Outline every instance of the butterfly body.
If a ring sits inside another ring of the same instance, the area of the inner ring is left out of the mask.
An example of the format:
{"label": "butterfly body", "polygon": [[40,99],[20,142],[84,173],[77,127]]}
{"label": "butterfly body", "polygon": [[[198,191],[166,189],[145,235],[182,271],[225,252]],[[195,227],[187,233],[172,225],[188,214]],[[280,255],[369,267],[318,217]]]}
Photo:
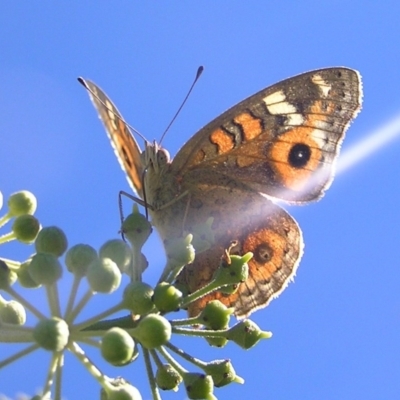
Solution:
{"label": "butterfly body", "polygon": [[330,185],[334,174],[334,167],[346,129],[361,107],[361,83],[359,74],[354,70],[337,67],[309,72],[278,83],[265,89],[236,105],[208,124],[192,137],[171,161],[167,151],[155,144],[147,144],[142,153],[118,111],[101,89],[89,81],[83,81],[92,93],[91,97],[109,134],[119,160],[137,194],[146,202],[153,223],[163,240],[180,236],[185,232],[192,232],[198,224],[203,224],[211,217],[215,240],[209,249],[196,255],[194,263],[185,267],[178,279],[194,291],[210,281],[224,251],[234,241],[238,242],[234,250],[242,254],[251,250],[255,255],[249,263],[249,277],[233,295],[214,293],[192,305],[189,314],[196,315],[210,299],[217,298],[226,304],[235,308],[235,314],[241,319],[255,310],[264,307],[285,288],[296,272],[303,250],[302,232],[294,219],[273,201],[277,200],[301,204],[319,199]]}

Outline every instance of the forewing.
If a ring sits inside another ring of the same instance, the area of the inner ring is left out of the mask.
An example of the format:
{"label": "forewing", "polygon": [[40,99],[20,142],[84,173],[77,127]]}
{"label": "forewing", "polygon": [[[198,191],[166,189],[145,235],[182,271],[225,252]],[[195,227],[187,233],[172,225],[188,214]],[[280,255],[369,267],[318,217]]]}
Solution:
{"label": "forewing", "polygon": [[291,202],[305,202],[318,199],[329,186],[334,174],[334,166],[346,129],[361,107],[362,89],[359,73],[350,69],[337,67],[308,72],[280,82],[255,94],[227,111],[207,125],[189,140],[178,153],[172,164],[174,173],[181,178],[182,187],[190,188],[193,182],[215,183],[221,186],[229,186],[233,180],[264,194]]}
{"label": "forewing", "polygon": [[108,136],[111,142],[118,160],[122,168],[127,174],[128,180],[133,189],[141,198],[143,197],[142,180],[143,169],[140,157],[141,151],[131,131],[125,122],[122,116],[116,107],[108,97],[97,85],[90,81],[79,78],[79,80],[88,90],[89,95],[105,127]]}

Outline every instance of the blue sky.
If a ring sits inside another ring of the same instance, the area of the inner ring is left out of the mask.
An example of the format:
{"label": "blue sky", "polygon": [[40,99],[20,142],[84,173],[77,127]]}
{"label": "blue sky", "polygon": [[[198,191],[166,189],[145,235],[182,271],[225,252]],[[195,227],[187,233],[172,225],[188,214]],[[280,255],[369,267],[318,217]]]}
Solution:
{"label": "blue sky", "polygon": [[[296,399],[395,399],[400,397],[400,308],[399,283],[400,213],[399,167],[400,140],[395,138],[383,146],[379,146],[382,127],[400,114],[400,40],[399,7],[397,2],[334,1],[318,2],[307,0],[300,2],[210,2],[162,3],[121,1],[117,2],[35,3],[9,2],[0,6],[0,161],[0,189],[6,197],[21,188],[33,191],[39,199],[38,215],[43,225],[58,225],[66,231],[71,245],[82,241],[98,247],[106,240],[118,236],[118,190],[130,190],[86,93],[76,80],[78,76],[89,78],[100,85],[110,96],[128,121],[150,140],[159,139],[184,96],[200,64],[205,70],[190,99],[163,142],[172,154],[201,127],[229,107],[255,92],[282,79],[308,70],[339,65],[358,69],[363,77],[364,91],[363,110],[349,130],[343,148],[344,153],[373,135],[378,139],[369,155],[340,173],[322,201],[305,207],[293,207],[289,210],[302,226],[306,247],[295,282],[267,308],[255,314],[253,319],[264,329],[273,331],[274,337],[250,351],[237,350],[234,345],[210,350],[199,341],[176,342],[204,360],[229,357],[246,383],[215,391],[219,399],[243,398]],[[14,367],[0,372],[0,393],[12,398],[22,392],[32,394],[44,381],[49,356],[43,352],[26,358]],[[85,398],[97,398],[98,386],[70,356],[66,360],[64,394],[67,399],[82,398],[80,391],[85,383]],[[154,284],[163,265],[163,250],[155,234],[146,248],[151,267],[144,278]],[[140,361],[127,370],[104,368],[110,376],[124,375],[141,390],[145,399],[151,399]],[[2,256],[20,258],[27,256],[31,250],[20,251],[20,246],[2,246]],[[181,389],[177,394],[163,394],[164,399],[185,399],[185,392]],[[111,303],[107,297],[94,301],[98,311]],[[0,355],[11,352],[10,346],[0,345]],[[68,290],[68,281],[59,288],[66,298]],[[43,302],[40,292],[34,291],[31,297]],[[92,350],[93,358],[101,362]],[[23,371],[23,379],[16,378]]]}

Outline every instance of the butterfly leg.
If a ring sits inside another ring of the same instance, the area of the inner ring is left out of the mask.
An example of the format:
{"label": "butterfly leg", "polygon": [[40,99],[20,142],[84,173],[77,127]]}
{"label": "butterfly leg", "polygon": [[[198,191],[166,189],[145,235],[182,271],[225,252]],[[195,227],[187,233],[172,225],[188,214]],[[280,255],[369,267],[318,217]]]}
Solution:
{"label": "butterfly leg", "polygon": [[189,194],[189,191],[187,190],[185,191],[176,197],[169,201],[165,203],[161,206],[157,208],[157,211],[165,209],[169,207],[175,203],[179,201],[183,198]]}
{"label": "butterfly leg", "polygon": [[148,220],[148,209],[153,210],[153,207],[141,199],[137,197],[132,195],[129,193],[124,191],[120,191],[118,197],[118,202],[120,215],[121,227],[124,220],[123,210],[122,201],[122,197],[124,196],[128,198],[138,204],[144,207],[145,207],[146,217]]}

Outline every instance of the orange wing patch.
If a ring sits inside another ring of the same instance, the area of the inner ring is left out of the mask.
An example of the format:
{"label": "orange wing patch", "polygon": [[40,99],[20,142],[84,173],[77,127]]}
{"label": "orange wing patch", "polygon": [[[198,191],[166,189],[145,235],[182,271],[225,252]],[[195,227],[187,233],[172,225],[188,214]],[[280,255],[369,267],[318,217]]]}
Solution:
{"label": "orange wing patch", "polygon": [[[270,147],[268,155],[275,172],[279,177],[284,186],[288,189],[300,191],[305,187],[311,177],[321,165],[323,161],[323,150],[320,141],[326,140],[319,134],[324,132],[324,127],[326,127],[329,115],[333,112],[334,104],[329,103],[328,107],[323,107],[323,101],[318,101],[311,107],[311,111],[307,116],[303,125],[290,130],[280,136],[278,140]],[[296,145],[303,145],[310,152],[305,151],[303,163],[300,159],[298,164],[285,162],[291,159],[291,153]]]}
{"label": "orange wing patch", "polygon": [[219,128],[219,129],[215,130],[210,136],[210,140],[213,144],[217,145],[219,154],[223,154],[230,151],[234,148],[235,143],[233,137]]}
{"label": "orange wing patch", "polygon": [[260,119],[254,117],[248,113],[242,113],[234,118],[235,122],[241,125],[243,132],[244,136],[244,140],[250,140],[255,138],[259,136],[262,132],[262,124]]}

